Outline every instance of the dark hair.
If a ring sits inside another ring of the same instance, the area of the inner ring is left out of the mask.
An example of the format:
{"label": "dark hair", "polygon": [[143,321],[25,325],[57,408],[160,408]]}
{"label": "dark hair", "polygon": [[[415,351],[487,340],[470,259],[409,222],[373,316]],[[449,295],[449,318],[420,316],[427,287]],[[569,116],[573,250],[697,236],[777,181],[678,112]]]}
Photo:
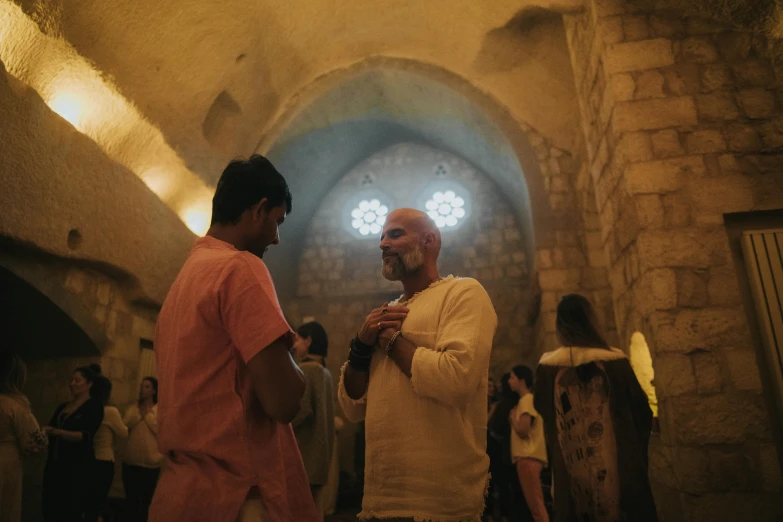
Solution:
{"label": "dark hair", "polygon": [[113,386],[111,380],[101,375],[97,375],[90,390],[90,396],[98,401],[105,406],[108,404],[111,394]]}
{"label": "dark hair", "polygon": [[509,382],[510,378],[510,373],[505,373],[501,378],[501,384],[500,393],[501,399],[506,399],[513,400],[515,404],[519,401],[519,396],[511,387]]}
{"label": "dark hair", "polygon": [[517,365],[512,368],[512,371],[517,378],[521,380],[525,381],[527,388],[532,391],[533,390],[534,378],[533,371],[529,367],[522,365]]}
{"label": "dark hair", "polygon": [[[158,380],[154,377],[150,376],[146,376],[142,379],[142,383],[144,381],[149,381],[152,385],[154,392],[153,399],[153,403],[157,405],[158,399]],[[139,403],[141,403],[141,400],[139,400]]]}
{"label": "dark hair", "polygon": [[74,370],[74,373],[79,372],[87,382],[94,383],[96,379],[101,375],[101,369],[100,365],[94,363],[86,366],[79,367]]}
{"label": "dark hair", "polygon": [[328,337],[324,328],[320,323],[313,321],[314,322],[309,322],[301,326],[297,329],[297,333],[303,338],[312,340],[307,353],[318,356],[327,357],[328,351]]}
{"label": "dark hair", "polygon": [[9,350],[0,350],[0,394],[5,394],[22,396],[22,391],[27,373],[26,365],[20,356]]}
{"label": "dark hair", "polygon": [[488,387],[491,382],[495,390],[491,396],[488,396],[488,400],[491,402],[497,402],[499,395],[499,388],[496,382],[495,381],[492,377],[488,377]]}
{"label": "dark hair", "polygon": [[290,213],[292,209],[292,198],[287,184],[285,180],[268,159],[260,155],[253,155],[247,160],[235,160],[230,162],[223,172],[217,185],[212,204],[212,224],[236,224],[240,219],[243,213],[266,198],[268,210],[286,204],[286,213]]}
{"label": "dark hair", "polygon": [[[508,419],[510,411],[518,404],[520,396],[512,390],[509,383],[510,373],[505,373],[501,379],[501,385],[499,401],[492,416],[488,421],[488,427],[496,438],[508,438],[511,427]],[[510,459],[508,463],[510,466]]]}
{"label": "dark hair", "polygon": [[591,303],[584,296],[577,294],[570,294],[563,297],[557,307],[556,328],[558,339],[563,346],[570,347],[580,347],[609,349],[610,348],[602,332],[598,318]]}

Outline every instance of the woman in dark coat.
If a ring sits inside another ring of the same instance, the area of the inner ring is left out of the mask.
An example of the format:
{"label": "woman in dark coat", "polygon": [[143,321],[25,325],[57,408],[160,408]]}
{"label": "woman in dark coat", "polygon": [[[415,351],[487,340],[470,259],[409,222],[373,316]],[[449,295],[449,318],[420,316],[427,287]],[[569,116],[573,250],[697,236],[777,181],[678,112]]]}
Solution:
{"label": "woman in dark coat", "polygon": [[57,408],[48,426],[43,429],[49,435],[49,449],[43,483],[43,513],[45,522],[70,522],[81,521],[92,482],[91,474],[94,468],[94,458],[93,439],[103,420],[104,409],[100,401],[90,397],[90,390],[100,368],[96,365],[92,367],[81,367],[74,371],[69,387],[72,397],[70,401],[62,404]]}
{"label": "woman in dark coat", "polygon": [[645,395],[624,352],[609,346],[601,332],[595,312],[587,299],[573,293],[562,298],[557,310],[556,329],[562,348],[543,355],[537,370],[535,404],[544,421],[545,435],[551,453],[554,487],[554,520],[558,522],[657,522],[657,514],[648,478],[647,450],[652,424],[652,413]]}

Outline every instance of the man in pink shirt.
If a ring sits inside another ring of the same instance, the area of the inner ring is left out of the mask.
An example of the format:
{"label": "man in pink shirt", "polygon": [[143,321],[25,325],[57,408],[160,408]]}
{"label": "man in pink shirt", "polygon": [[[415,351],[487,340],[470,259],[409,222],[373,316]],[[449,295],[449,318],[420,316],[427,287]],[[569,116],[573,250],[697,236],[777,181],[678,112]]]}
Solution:
{"label": "man in pink shirt", "polygon": [[297,413],[305,387],[303,376],[290,354],[294,335],[281,311],[271,277],[261,258],[269,246],[279,242],[278,229],[291,209],[291,197],[286,181],[266,158],[255,155],[247,161],[232,161],[222,174],[213,199],[212,223],[206,237],[198,239],[170,290],[158,318],[155,343],[159,382],[158,446],[167,459],[150,510],[151,522],[285,522],[318,520],[301,457],[289,423]]}

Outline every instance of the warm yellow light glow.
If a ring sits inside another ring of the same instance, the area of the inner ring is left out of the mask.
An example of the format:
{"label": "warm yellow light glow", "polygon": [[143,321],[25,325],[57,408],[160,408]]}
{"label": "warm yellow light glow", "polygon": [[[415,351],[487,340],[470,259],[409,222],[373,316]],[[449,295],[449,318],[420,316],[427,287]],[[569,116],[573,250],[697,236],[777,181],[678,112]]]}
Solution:
{"label": "warm yellow light glow", "polygon": [[195,206],[186,210],[182,213],[180,217],[191,231],[200,236],[204,236],[209,228],[211,215],[210,211],[205,210],[199,206]]}
{"label": "warm yellow light glow", "polygon": [[[137,175],[170,208],[175,211],[194,233],[203,234],[208,228],[211,206],[211,189],[196,175],[187,168],[182,159],[167,143],[161,131],[153,125],[87,60],[83,57],[65,40],[42,33],[39,27],[15,2],[0,0],[0,59],[9,73],[30,86],[43,98],[51,109],[100,146],[106,155]],[[182,193],[186,193],[187,204],[183,205]]]}
{"label": "warm yellow light glow", "polygon": [[630,352],[630,361],[635,374],[642,388],[648,396],[648,400],[654,416],[658,416],[657,403],[657,398],[654,385],[654,371],[650,351],[643,334],[639,332],[635,332],[631,337]]}
{"label": "warm yellow light glow", "polygon": [[172,193],[174,189],[174,180],[172,175],[168,172],[160,168],[150,168],[143,172],[140,177],[150,190],[156,194],[160,199],[166,201]]}
{"label": "warm yellow light glow", "polygon": [[78,129],[80,129],[80,124],[85,111],[85,106],[83,100],[75,94],[65,91],[56,93],[48,103],[50,108]]}

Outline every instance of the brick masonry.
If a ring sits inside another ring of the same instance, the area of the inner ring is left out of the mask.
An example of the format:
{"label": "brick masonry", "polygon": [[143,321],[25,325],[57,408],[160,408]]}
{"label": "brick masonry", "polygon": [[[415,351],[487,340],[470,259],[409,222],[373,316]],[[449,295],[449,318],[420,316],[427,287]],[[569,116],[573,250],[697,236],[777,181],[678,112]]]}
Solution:
{"label": "brick masonry", "polygon": [[643,333],[652,352],[662,429],[651,445],[651,474],[662,520],[729,520],[731,512],[746,520],[774,520],[781,516],[781,476],[770,428],[770,417],[762,396],[759,375],[722,214],[783,207],[783,138],[782,113],[783,70],[767,56],[765,40],[758,35],[733,31],[710,22],[683,17],[680,13],[650,7],[655,3],[612,0],[588,0],[585,13],[564,17],[579,101],[590,175],[595,191],[603,248],[608,265],[618,334],[627,340],[635,330]]}

